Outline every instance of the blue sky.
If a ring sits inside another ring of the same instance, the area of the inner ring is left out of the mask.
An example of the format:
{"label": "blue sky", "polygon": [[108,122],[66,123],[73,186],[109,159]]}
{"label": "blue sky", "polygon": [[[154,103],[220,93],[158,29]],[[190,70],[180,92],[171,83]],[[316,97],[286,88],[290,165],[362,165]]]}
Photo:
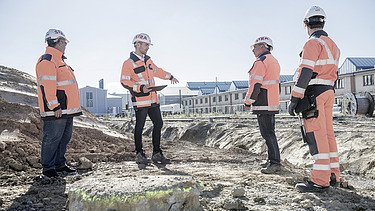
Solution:
{"label": "blue sky", "polygon": [[[119,82],[122,63],[128,58],[130,52],[134,50],[131,42],[135,34],[142,32],[150,34],[153,44],[148,53],[157,65],[172,73],[181,82],[178,86],[183,86],[189,81],[214,81],[216,76],[219,81],[247,80],[247,72],[254,61],[254,57],[249,47],[257,37],[265,35],[272,38],[275,46],[273,53],[280,63],[282,74],[292,74],[299,63],[298,55],[308,37],[302,23],[303,16],[308,8],[313,5],[320,5],[328,15],[325,29],[336,42],[342,53],[340,64],[348,57],[375,57],[375,12],[375,1],[369,0],[350,1],[346,0],[312,1],[273,0],[265,1],[235,0],[202,0],[190,1],[168,0],[147,0],[139,1],[117,0],[100,1],[88,0],[67,0],[63,1],[43,0],[0,0],[0,64],[18,69],[35,76],[35,65],[38,58],[45,50],[44,36],[49,28],[57,28],[62,30],[70,41],[66,49],[67,63],[75,69],[76,78],[81,88],[87,85],[97,87],[99,79],[104,78],[105,86],[110,92],[123,90]],[[170,82],[158,80],[158,84],[167,84]]]}

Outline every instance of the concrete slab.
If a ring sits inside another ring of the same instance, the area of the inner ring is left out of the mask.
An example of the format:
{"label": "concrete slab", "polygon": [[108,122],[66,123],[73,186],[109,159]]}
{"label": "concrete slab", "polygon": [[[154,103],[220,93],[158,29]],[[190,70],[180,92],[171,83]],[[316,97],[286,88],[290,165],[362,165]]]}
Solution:
{"label": "concrete slab", "polygon": [[199,196],[200,192],[198,183],[194,181],[190,175],[169,174],[165,174],[161,171],[156,171],[157,167],[152,167],[147,170],[136,170],[136,165],[132,162],[128,162],[126,166],[116,171],[99,173],[76,182],[69,187],[69,210],[74,211],[92,211],[115,210],[119,211],[136,210],[154,211],[177,210],[197,211],[202,210],[199,200]]}

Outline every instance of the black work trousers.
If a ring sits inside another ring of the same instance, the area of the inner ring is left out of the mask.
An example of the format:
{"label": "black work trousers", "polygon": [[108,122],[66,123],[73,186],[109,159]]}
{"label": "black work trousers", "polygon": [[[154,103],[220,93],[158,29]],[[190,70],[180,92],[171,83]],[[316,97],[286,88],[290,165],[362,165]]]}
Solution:
{"label": "black work trousers", "polygon": [[142,152],[143,151],[142,140],[142,136],[143,130],[147,116],[148,115],[153,123],[152,141],[153,145],[153,152],[154,154],[160,152],[161,152],[160,143],[161,134],[161,130],[163,125],[163,122],[160,110],[160,105],[154,105],[150,107],[141,108],[137,108],[135,112],[136,116],[136,123],[134,132],[135,146],[136,153]]}
{"label": "black work trousers", "polygon": [[261,135],[266,140],[266,144],[268,149],[268,160],[269,160],[271,164],[280,164],[280,153],[278,144],[277,139],[275,133],[275,114],[257,114],[257,118]]}

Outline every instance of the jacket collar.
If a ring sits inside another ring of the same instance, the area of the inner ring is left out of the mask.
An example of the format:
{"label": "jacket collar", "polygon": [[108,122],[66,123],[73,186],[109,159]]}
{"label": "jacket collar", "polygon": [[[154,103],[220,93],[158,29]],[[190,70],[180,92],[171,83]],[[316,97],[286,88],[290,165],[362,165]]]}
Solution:
{"label": "jacket collar", "polygon": [[[136,53],[132,52],[130,54],[130,59],[131,59],[135,62],[139,61],[140,60],[138,56],[134,54]],[[144,61],[147,62],[147,60],[151,59],[150,58],[147,54],[146,56],[145,54]]]}
{"label": "jacket collar", "polygon": [[53,56],[51,57],[57,58],[66,59],[66,58],[61,51],[58,50],[52,47],[48,47],[50,46],[46,47],[46,54],[50,54]]}
{"label": "jacket collar", "polygon": [[258,56],[258,58],[259,58],[268,54],[271,54],[270,51],[267,51],[263,53]]}
{"label": "jacket collar", "polygon": [[321,36],[328,36],[328,34],[323,30],[317,30],[319,31],[315,31],[315,32],[311,34],[310,38],[319,38]]}

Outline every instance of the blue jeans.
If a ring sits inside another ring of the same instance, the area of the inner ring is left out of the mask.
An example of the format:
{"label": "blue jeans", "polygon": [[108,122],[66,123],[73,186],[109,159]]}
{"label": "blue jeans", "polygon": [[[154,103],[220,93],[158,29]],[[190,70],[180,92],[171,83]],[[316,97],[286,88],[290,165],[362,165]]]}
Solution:
{"label": "blue jeans", "polygon": [[261,135],[266,140],[266,144],[268,149],[268,160],[269,160],[271,164],[280,164],[280,153],[278,144],[277,139],[275,133],[275,114],[257,114],[257,118]]}
{"label": "blue jeans", "polygon": [[72,135],[73,121],[73,116],[68,118],[62,118],[54,120],[45,120],[43,128],[43,137],[41,149],[41,162],[43,167],[43,171],[62,167],[66,165],[66,161],[65,154],[67,150],[67,146],[70,140]]}

